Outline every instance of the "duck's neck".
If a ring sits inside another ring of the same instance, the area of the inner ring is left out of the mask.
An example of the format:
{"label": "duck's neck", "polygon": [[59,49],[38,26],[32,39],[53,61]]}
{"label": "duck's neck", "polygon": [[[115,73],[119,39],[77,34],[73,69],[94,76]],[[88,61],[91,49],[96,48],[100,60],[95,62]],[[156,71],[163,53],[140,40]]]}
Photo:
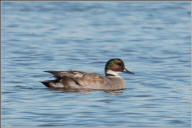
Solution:
{"label": "duck's neck", "polygon": [[113,76],[120,77],[119,74],[119,72],[114,71],[110,70],[106,70],[105,73],[106,76]]}

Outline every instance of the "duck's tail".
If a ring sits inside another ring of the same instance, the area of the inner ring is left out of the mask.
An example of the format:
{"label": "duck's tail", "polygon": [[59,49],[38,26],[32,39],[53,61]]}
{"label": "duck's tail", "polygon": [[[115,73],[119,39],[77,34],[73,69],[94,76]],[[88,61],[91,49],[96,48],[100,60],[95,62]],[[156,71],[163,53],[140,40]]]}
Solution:
{"label": "duck's tail", "polygon": [[56,80],[48,80],[46,81],[42,81],[41,83],[50,88],[64,88],[64,85]]}

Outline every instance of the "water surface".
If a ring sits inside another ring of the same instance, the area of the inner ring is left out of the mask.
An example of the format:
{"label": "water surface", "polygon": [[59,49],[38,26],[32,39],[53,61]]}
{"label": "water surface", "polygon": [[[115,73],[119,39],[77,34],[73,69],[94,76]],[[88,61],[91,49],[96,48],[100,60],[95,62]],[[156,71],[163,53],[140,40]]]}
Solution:
{"label": "water surface", "polygon": [[[2,2],[2,85],[2,125],[5,126],[174,126],[172,127],[181,126],[190,127],[190,25],[190,2]],[[111,93],[102,91],[80,92],[67,92],[51,90],[42,85],[40,81],[51,79],[51,75],[44,72],[46,70],[68,70],[73,69],[103,74],[105,63],[110,58],[119,58],[123,59],[128,70],[135,72],[135,75],[121,74],[126,82],[126,89],[118,93]]]}

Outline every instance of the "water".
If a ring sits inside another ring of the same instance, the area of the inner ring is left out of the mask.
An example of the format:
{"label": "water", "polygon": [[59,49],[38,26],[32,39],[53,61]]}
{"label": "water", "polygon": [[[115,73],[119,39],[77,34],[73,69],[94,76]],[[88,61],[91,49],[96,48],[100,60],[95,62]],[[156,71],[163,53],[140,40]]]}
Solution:
{"label": "water", "polygon": [[[2,2],[2,98],[2,125],[5,126],[176,126],[181,126],[190,127],[190,122],[190,63],[190,2]],[[73,69],[103,74],[105,62],[109,59],[117,57],[123,59],[126,64],[127,69],[135,73],[135,75],[121,74],[126,82],[126,89],[118,93],[111,93],[102,91],[80,92],[66,92],[51,90],[42,85],[40,81],[50,79],[51,75],[44,72],[46,70],[68,70]]]}

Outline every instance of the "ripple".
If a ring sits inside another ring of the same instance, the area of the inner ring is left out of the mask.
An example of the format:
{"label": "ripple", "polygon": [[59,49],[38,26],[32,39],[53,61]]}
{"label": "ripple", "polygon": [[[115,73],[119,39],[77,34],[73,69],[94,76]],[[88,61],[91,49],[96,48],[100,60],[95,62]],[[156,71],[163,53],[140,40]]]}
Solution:
{"label": "ripple", "polygon": [[133,96],[136,97],[152,97],[152,95],[135,95],[137,96]]}

